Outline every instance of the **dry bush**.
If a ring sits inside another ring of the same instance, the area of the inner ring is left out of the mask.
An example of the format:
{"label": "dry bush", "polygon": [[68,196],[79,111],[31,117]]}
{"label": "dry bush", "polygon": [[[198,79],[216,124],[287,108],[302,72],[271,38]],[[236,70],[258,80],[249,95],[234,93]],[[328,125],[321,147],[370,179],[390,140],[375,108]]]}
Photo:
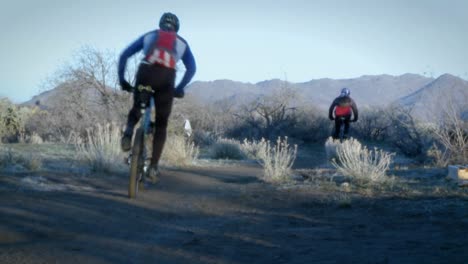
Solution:
{"label": "dry bush", "polygon": [[188,140],[183,136],[175,134],[170,134],[166,141],[164,149],[162,154],[161,161],[166,164],[172,166],[185,166],[192,165],[197,160],[199,153],[199,148],[192,141]]}
{"label": "dry bush", "polygon": [[297,144],[291,147],[287,141],[287,137],[285,137],[283,141],[280,137],[276,142],[276,145],[271,146],[269,140],[265,145],[265,152],[260,156],[264,157],[262,161],[264,169],[264,179],[271,182],[286,182],[291,180],[292,172],[292,166],[296,158],[297,154]]}
{"label": "dry bush", "polygon": [[433,127],[426,123],[421,122],[412,115],[412,108],[396,107],[390,110],[389,113],[390,122],[391,126],[389,127],[387,139],[391,144],[397,148],[404,154],[409,157],[423,158],[424,160],[428,147],[430,147],[434,141]]}
{"label": "dry bush", "polygon": [[[442,165],[442,164],[447,165],[448,163],[457,164],[468,164],[468,121],[463,120],[461,117],[461,110],[456,109],[454,105],[447,105],[443,107],[442,113],[443,115],[438,127],[435,131],[436,138],[441,146],[439,152],[443,155],[435,156],[440,158],[436,162]],[[440,153],[435,152],[436,154]]]}
{"label": "dry bush", "polygon": [[360,111],[360,117],[359,122],[354,123],[352,131],[356,136],[362,140],[378,141],[382,141],[386,139],[391,124],[388,113],[389,109],[379,108],[365,108]]}
{"label": "dry bush", "polygon": [[338,159],[338,157],[337,150],[340,144],[341,144],[339,140],[336,140],[331,137],[329,137],[326,142],[325,145],[325,149],[327,160],[332,161],[330,160],[337,159]]}
{"label": "dry bush", "polygon": [[355,139],[350,139],[337,146],[337,153],[338,159],[331,162],[336,167],[338,171],[344,175],[352,178],[361,182],[368,182],[373,183],[379,182],[384,182],[389,179],[385,175],[391,163],[393,154],[374,148],[374,150],[368,150],[365,146],[363,147],[360,142]]}
{"label": "dry bush", "polygon": [[434,143],[428,150],[426,155],[433,160],[432,161],[432,162],[434,166],[439,167],[444,167],[448,165],[450,163],[449,154],[447,150],[443,150],[443,148]]}
{"label": "dry bush", "polygon": [[264,172],[263,179],[268,182],[279,183],[284,183],[292,180],[292,167],[297,155],[297,145],[291,146],[289,145],[287,136],[284,139],[280,138],[277,139],[276,144],[272,144],[264,139],[258,142],[252,142],[244,141],[244,149],[250,149],[250,155],[257,157],[260,163],[263,167]]}
{"label": "dry bush", "polygon": [[222,159],[241,160],[246,158],[246,156],[242,149],[241,144],[239,141],[231,139],[225,139],[221,138],[216,141],[216,143],[209,147],[209,156],[214,159]]}
{"label": "dry bush", "polygon": [[41,136],[36,133],[37,132],[32,132],[31,134],[27,134],[23,132],[19,134],[19,143],[33,144],[34,145],[43,144],[44,142]]}
{"label": "dry bush", "polygon": [[254,140],[250,141],[246,139],[245,138],[242,144],[241,143],[241,148],[243,152],[247,155],[248,158],[256,160],[262,160],[265,158],[264,155],[266,153],[265,148],[266,141],[263,139],[259,141],[258,140]]}
{"label": "dry bush", "polygon": [[218,138],[215,134],[207,131],[201,130],[195,129],[197,130],[194,130],[192,137],[193,142],[198,146],[205,147],[215,144]]}
{"label": "dry bush", "polygon": [[122,163],[122,154],[120,144],[121,133],[120,129],[117,125],[113,124],[102,125],[98,124],[93,128],[86,129],[86,138],[75,137],[73,141],[77,149],[78,155],[83,159],[88,162],[95,171],[101,171],[108,172],[115,168],[116,164]]}
{"label": "dry bush", "polygon": [[0,168],[4,168],[10,165],[16,164],[18,160],[17,161],[17,156],[16,156],[11,148],[8,148],[0,145]]}
{"label": "dry bush", "polygon": [[313,106],[306,103],[301,103],[303,104],[298,104],[296,108],[294,109],[294,113],[290,115],[289,122],[286,127],[282,128],[281,134],[286,135],[292,139],[300,140],[306,142],[318,142],[323,140],[327,138],[330,134],[331,129],[333,124],[327,117],[326,111],[317,107]]}

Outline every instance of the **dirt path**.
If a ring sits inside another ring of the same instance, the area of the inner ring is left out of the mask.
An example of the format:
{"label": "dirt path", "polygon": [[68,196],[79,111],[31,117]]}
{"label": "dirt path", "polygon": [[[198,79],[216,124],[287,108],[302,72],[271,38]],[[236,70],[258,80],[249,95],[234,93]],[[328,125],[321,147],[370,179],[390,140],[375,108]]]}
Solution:
{"label": "dirt path", "polygon": [[[355,198],[345,207],[340,199],[331,199],[329,194],[298,188],[279,190],[258,181],[256,176],[262,174],[258,167],[245,165],[231,167],[205,168],[165,171],[161,183],[140,194],[137,200],[126,199],[126,175],[103,176],[95,177],[50,173],[0,175],[0,263],[372,263],[468,263],[467,239],[468,223],[467,201],[456,197],[445,201],[441,207],[437,198],[429,197],[417,200]],[[32,190],[33,185],[41,190]]]}

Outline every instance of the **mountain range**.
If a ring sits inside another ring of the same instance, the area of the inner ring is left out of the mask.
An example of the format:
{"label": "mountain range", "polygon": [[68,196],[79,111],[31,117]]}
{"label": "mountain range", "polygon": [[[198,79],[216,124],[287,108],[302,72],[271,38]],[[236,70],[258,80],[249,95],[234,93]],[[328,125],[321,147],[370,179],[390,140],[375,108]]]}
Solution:
{"label": "mountain range", "polygon": [[[399,76],[385,75],[365,75],[357,78],[345,79],[333,79],[327,78],[311,80],[307,82],[295,83],[277,79],[268,80],[256,83],[248,83],[229,80],[201,81],[196,81],[190,84],[186,89],[187,94],[191,94],[203,102],[208,104],[221,100],[234,100],[239,103],[247,102],[263,95],[268,95],[277,88],[286,87],[296,91],[303,102],[312,104],[322,109],[327,109],[335,97],[339,95],[341,88],[348,87],[351,91],[351,96],[360,108],[367,106],[387,106],[391,104],[398,104],[413,107],[413,111],[418,114],[423,114],[429,110],[435,110],[442,105],[455,105],[466,113],[468,109],[468,82],[458,77],[448,74],[441,75],[437,78],[427,77],[421,75],[408,73]],[[44,92],[34,97],[23,105],[31,105],[39,101],[44,107],[57,102],[57,97],[63,96],[64,90],[59,86],[52,90]]]}

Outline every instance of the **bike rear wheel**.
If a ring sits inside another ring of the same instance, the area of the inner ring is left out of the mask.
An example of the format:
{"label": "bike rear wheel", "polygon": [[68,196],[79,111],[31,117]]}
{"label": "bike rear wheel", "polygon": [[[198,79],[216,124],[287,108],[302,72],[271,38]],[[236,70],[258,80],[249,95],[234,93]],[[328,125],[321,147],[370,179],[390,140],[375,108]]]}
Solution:
{"label": "bike rear wheel", "polygon": [[344,143],[343,142],[345,138],[344,133],[345,128],[344,128],[345,126],[344,121],[343,121],[340,126],[340,127],[339,137],[340,143]]}
{"label": "bike rear wheel", "polygon": [[130,173],[128,190],[128,194],[129,198],[136,198],[138,191],[143,172],[144,160],[143,154],[144,142],[144,133],[143,128],[138,128],[136,132],[132,149],[132,154],[130,166]]}

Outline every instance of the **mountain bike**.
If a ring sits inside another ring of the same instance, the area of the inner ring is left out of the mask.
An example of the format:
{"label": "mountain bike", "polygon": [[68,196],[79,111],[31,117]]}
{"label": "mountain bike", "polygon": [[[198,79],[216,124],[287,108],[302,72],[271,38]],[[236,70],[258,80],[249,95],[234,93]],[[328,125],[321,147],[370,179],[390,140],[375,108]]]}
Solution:
{"label": "mountain bike", "polygon": [[[146,142],[153,131],[151,115],[155,106],[153,96],[151,96],[149,106],[142,102],[141,106],[142,118],[139,123],[139,126],[136,130],[130,154],[127,161],[130,166],[130,173],[128,191],[129,198],[135,198],[139,190],[144,190],[144,181],[150,165],[148,153],[151,153],[147,146]],[[144,86],[140,85],[137,89],[148,92],[152,95],[154,92],[150,86]]]}

